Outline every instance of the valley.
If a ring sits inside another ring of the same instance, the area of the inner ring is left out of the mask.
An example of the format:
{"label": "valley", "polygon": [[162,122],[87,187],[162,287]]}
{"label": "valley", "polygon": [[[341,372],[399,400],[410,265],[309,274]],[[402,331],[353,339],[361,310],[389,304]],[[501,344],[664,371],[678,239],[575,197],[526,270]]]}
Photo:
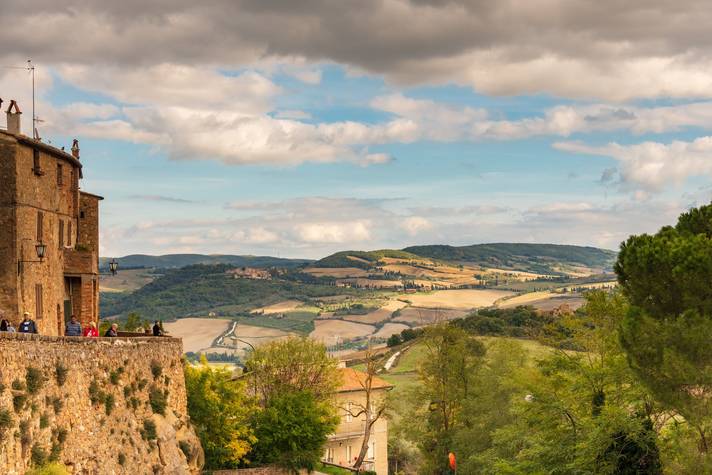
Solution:
{"label": "valley", "polygon": [[[518,244],[460,248],[426,246],[403,251],[393,250],[340,252],[316,261],[283,260],[234,256],[178,256],[173,267],[169,256],[130,257],[125,262],[159,263],[170,266],[123,270],[115,276],[102,276],[102,313],[120,322],[132,312],[147,320],[164,320],[164,328],[170,335],[183,337],[186,353],[205,353],[209,358],[242,359],[251,347],[295,335],[307,335],[325,344],[333,353],[342,355],[372,347],[384,346],[389,338],[408,329],[416,329],[441,322],[459,319],[485,308],[513,308],[526,304],[547,313],[562,308],[575,311],[583,302],[582,293],[591,288],[606,288],[616,284],[606,273],[611,264],[609,251],[547,245],[519,245],[528,255],[513,255]],[[229,260],[240,263],[251,262],[254,267],[230,265]],[[185,261],[200,263],[180,267]]]}

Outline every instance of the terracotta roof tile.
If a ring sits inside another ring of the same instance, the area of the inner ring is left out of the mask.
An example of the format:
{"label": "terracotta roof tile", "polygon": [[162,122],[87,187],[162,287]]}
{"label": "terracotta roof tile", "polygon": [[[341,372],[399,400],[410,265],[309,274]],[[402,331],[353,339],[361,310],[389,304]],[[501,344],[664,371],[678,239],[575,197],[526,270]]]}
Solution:
{"label": "terracotta roof tile", "polygon": [[[343,392],[363,390],[366,382],[367,374],[364,372],[356,370],[352,368],[340,368],[343,380],[341,386],[338,391]],[[382,379],[374,375],[372,383],[372,389],[388,389],[394,386]]]}

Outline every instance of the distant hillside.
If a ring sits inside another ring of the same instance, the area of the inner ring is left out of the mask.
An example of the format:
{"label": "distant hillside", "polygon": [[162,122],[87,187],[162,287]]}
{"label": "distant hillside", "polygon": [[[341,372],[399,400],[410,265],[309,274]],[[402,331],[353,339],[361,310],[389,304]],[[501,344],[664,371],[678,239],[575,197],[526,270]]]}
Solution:
{"label": "distant hillside", "polygon": [[610,271],[617,256],[615,251],[591,247],[549,244],[505,243],[493,243],[458,247],[446,245],[432,245],[407,247],[404,251],[424,257],[453,262],[465,262],[488,267],[523,270],[535,272],[562,272],[561,268],[584,267],[606,271]]}
{"label": "distant hillside", "polygon": [[[305,259],[286,259],[264,256],[216,255],[186,254],[173,254],[157,256],[138,254],[117,258],[120,268],[124,269],[137,268],[178,268],[200,264],[208,265],[227,264],[235,266],[242,266],[260,268],[275,267],[292,268],[313,262]],[[104,269],[108,268],[109,258],[103,257],[100,261],[100,267]]]}
{"label": "distant hillside", "polygon": [[168,319],[193,315],[198,316],[206,315],[210,311],[216,311],[224,315],[240,314],[257,307],[271,304],[290,299],[300,299],[304,300],[315,297],[344,294],[357,294],[355,289],[341,289],[331,285],[307,284],[292,281],[237,279],[226,276],[229,265],[194,265],[168,271],[157,279],[133,292],[113,293],[103,293],[100,302],[102,316],[125,315],[130,312],[136,312],[148,319]]}
{"label": "distant hillside", "polygon": [[353,267],[365,269],[369,269],[374,266],[377,262],[383,258],[388,258],[405,259],[418,258],[418,256],[407,252],[396,250],[378,250],[376,251],[342,251],[326,257],[314,263],[314,267],[323,268],[334,268]]}

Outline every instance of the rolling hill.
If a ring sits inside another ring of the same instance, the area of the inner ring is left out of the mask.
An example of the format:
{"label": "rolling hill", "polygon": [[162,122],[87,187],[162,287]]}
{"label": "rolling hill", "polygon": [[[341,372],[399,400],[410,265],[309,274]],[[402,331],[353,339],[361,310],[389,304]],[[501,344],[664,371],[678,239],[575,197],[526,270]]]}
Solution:
{"label": "rolling hill", "polygon": [[591,247],[550,244],[507,243],[491,243],[457,247],[446,245],[432,245],[408,247],[402,250],[419,256],[446,261],[479,265],[485,267],[554,274],[567,273],[565,269],[573,269],[579,267],[584,267],[592,270],[611,271],[617,255],[615,251]]}
{"label": "rolling hill", "polygon": [[[216,255],[190,254],[172,254],[156,256],[150,255],[137,254],[116,258],[120,269],[145,268],[180,268],[188,266],[201,264],[206,265],[229,264],[229,265],[262,268],[274,267],[289,268],[299,267],[312,261],[304,259],[286,259],[266,256]],[[107,269],[110,258],[102,257],[99,264],[102,269]]]}

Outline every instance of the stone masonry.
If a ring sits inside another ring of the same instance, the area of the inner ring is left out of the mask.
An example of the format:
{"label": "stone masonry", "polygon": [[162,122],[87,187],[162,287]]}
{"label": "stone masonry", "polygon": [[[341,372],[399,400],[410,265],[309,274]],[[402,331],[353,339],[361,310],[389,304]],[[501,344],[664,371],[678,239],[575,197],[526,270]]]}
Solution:
{"label": "stone masonry", "polygon": [[199,473],[203,463],[202,448],[189,422],[182,362],[182,342],[178,339],[162,337],[112,338],[57,337],[0,333],[0,441],[0,474],[21,475],[33,463],[53,455],[74,474],[92,475],[147,474],[184,475]]}
{"label": "stone masonry", "polygon": [[[42,142],[28,137],[16,130],[12,133],[0,129],[0,309],[17,326],[24,311],[30,312],[42,335],[63,335],[65,322],[74,313],[84,325],[91,321],[98,322],[98,260],[99,256],[98,203],[102,197],[80,191],[80,180],[83,175],[83,168],[79,158],[79,149],[76,141],[71,154]],[[45,257],[39,262],[36,247],[40,242],[46,246]],[[8,110],[8,125],[13,114]]]}

